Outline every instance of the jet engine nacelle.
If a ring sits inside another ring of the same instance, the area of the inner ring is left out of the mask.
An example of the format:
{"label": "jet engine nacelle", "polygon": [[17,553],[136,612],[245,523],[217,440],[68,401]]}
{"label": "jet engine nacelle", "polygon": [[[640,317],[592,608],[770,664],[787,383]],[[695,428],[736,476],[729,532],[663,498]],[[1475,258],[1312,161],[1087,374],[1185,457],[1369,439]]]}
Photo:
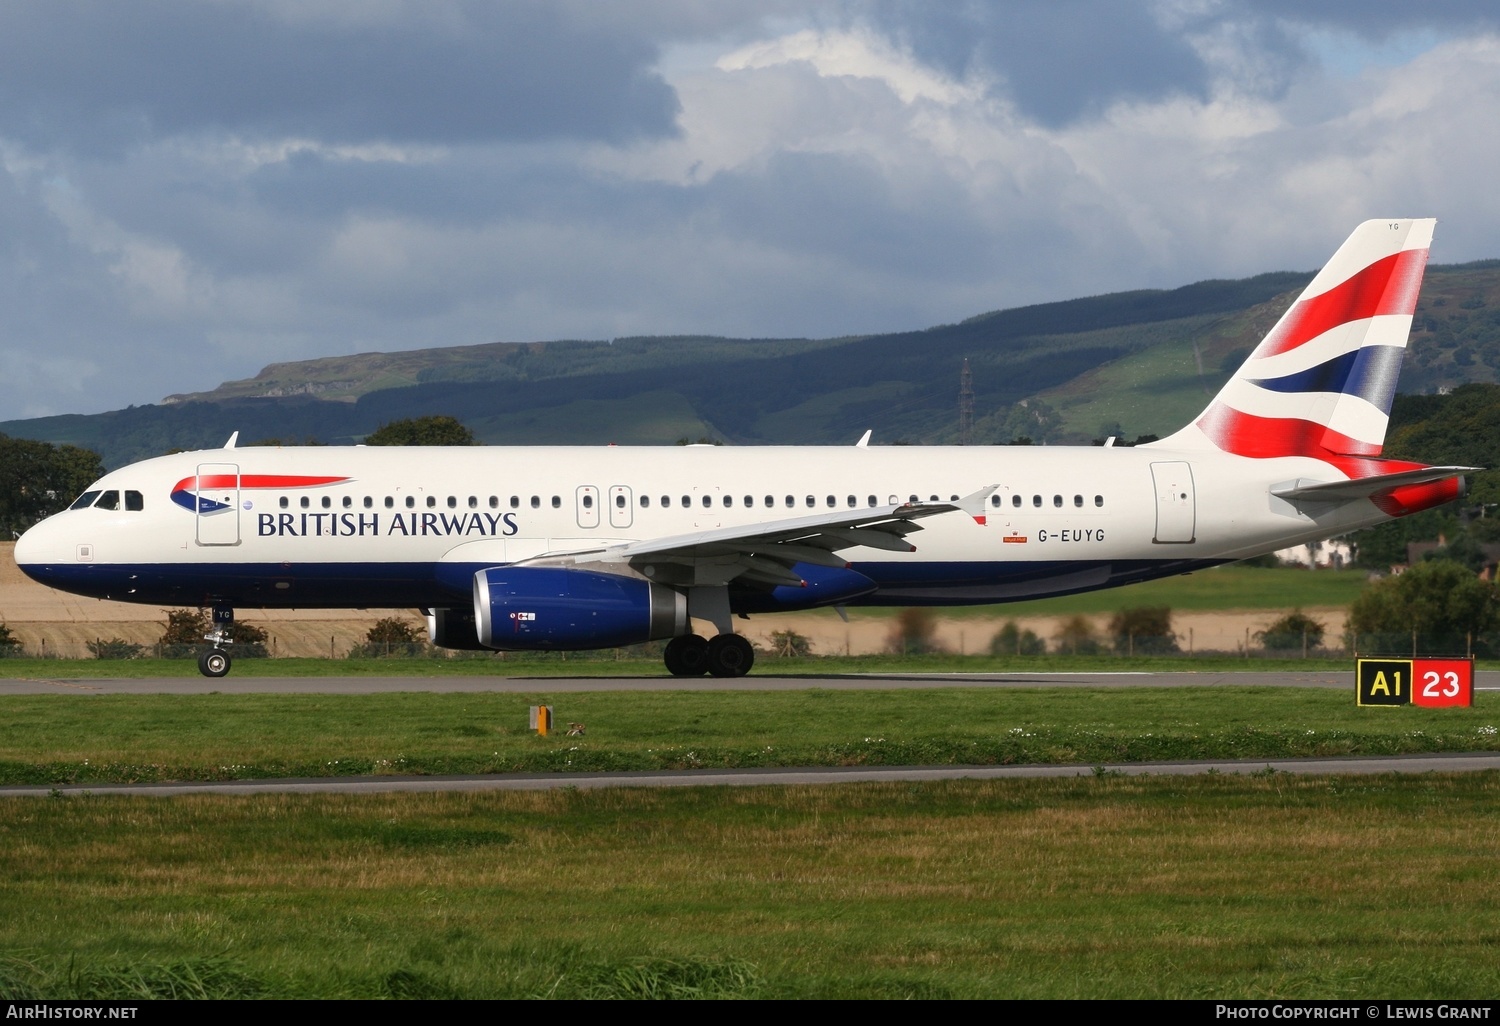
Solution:
{"label": "jet engine nacelle", "polygon": [[607,648],[690,634],[686,595],[672,588],[637,578],[577,569],[546,567],[499,567],[479,571],[474,578],[474,602],[477,641],[488,648],[506,650],[565,650]]}

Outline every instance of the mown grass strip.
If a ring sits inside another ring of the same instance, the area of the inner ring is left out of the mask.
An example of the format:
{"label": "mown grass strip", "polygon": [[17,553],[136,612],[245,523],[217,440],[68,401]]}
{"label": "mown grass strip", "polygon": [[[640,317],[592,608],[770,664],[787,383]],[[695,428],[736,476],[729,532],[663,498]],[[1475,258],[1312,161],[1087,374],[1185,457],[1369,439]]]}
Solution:
{"label": "mown grass strip", "polygon": [[1500,990],[1500,880],[1491,855],[1500,845],[1500,774],[1342,779],[1264,775],[1193,778],[1100,778],[771,788],[469,794],[0,800],[0,998],[162,996],[523,997],[527,996],[1485,998]]}
{"label": "mown grass strip", "polygon": [[[1219,688],[837,690],[766,692],[638,692],[316,695],[61,695],[0,697],[0,783],[37,784],[249,779],[296,776],[641,770],[783,766],[1065,763],[1358,755],[1500,750],[1500,730],[1485,709],[1359,709],[1350,693],[1322,688]],[[559,726],[583,723],[583,735],[538,737],[527,728],[527,709],[532,704],[553,704]]]}

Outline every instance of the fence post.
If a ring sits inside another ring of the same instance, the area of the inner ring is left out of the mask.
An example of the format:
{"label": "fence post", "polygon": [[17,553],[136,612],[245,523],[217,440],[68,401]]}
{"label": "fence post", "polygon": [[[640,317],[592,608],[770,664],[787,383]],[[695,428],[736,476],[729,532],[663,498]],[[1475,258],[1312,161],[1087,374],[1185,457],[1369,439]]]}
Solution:
{"label": "fence post", "polygon": [[1417,643],[1418,633],[1414,627],[1412,633],[1412,655],[1414,659],[1417,654],[1417,649],[1418,641]]}
{"label": "fence post", "polygon": [[1305,660],[1308,656],[1308,634],[1306,629],[1304,628],[1302,635],[1302,658]]}

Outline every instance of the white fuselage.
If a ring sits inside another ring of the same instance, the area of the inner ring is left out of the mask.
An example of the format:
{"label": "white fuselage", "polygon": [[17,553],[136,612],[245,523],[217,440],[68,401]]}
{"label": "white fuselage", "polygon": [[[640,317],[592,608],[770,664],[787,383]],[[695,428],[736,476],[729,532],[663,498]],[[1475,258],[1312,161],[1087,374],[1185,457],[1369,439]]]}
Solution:
{"label": "white fuselage", "polygon": [[1340,478],[1326,463],[1308,458],[1252,459],[1223,453],[1142,447],[686,447],[371,448],[367,447],[246,448],[180,453],[111,471],[89,491],[139,494],[135,509],[92,506],[67,510],[30,529],[16,546],[16,560],[32,577],[65,590],[125,601],[257,607],[426,607],[464,604],[474,570],[565,552],[895,503],[960,500],[993,485],[980,518],[958,510],[926,518],[910,537],[914,553],[848,547],[838,554],[879,585],[861,604],[948,604],[994,602],[1105,587],[1225,562],[1388,520],[1363,498],[1310,516],[1269,494],[1278,482]]}

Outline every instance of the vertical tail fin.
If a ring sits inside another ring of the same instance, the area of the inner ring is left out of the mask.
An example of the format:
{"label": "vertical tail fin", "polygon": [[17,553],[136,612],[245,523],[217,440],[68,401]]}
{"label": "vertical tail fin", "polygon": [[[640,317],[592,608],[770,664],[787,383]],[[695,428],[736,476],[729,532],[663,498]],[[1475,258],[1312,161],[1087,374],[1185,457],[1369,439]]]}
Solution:
{"label": "vertical tail fin", "polygon": [[1393,397],[1433,233],[1435,219],[1371,220],[1359,225],[1195,422],[1154,445],[1164,448],[1215,449],[1250,457],[1315,456],[1379,456],[1383,445]]}

